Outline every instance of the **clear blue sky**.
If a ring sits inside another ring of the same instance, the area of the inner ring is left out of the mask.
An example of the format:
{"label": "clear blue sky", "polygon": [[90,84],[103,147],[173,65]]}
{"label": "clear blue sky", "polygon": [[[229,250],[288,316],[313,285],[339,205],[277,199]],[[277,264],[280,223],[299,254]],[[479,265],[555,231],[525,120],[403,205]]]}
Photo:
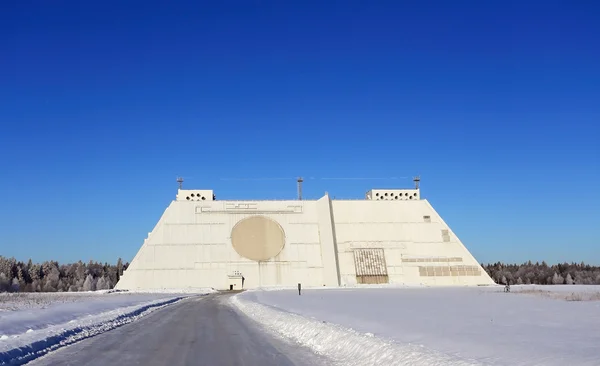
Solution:
{"label": "clear blue sky", "polygon": [[[0,254],[21,260],[102,261],[131,260],[176,192],[176,175],[186,176],[185,187],[214,189],[218,198],[295,198],[295,181],[230,181],[222,178],[291,177],[400,177],[422,175],[422,195],[430,201],[479,261],[584,261],[600,265],[600,5],[592,1],[213,1],[209,2],[99,1],[2,1],[0,11]],[[326,190],[338,198],[361,198],[370,187],[412,187],[410,179],[335,181],[312,179],[305,182],[305,197],[318,199]]]}

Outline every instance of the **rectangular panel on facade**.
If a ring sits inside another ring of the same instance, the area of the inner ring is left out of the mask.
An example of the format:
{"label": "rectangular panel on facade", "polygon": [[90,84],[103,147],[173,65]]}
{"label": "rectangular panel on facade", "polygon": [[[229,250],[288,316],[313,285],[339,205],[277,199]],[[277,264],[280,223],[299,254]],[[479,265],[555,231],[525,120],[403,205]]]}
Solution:
{"label": "rectangular panel on facade", "polygon": [[443,242],[448,242],[450,241],[450,237],[449,230],[447,229],[442,229],[442,238]]}
{"label": "rectangular panel on facade", "polygon": [[384,251],[382,248],[371,248],[367,249],[354,249],[354,258],[357,282],[360,284],[368,284],[387,283],[389,281]]}

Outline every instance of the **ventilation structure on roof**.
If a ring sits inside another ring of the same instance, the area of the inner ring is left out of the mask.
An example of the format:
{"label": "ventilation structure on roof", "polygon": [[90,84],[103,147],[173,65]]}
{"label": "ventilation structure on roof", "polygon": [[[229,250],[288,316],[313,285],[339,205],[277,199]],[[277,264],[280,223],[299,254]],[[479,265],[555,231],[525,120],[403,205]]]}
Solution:
{"label": "ventilation structure on roof", "polygon": [[365,198],[368,200],[392,200],[396,201],[401,200],[420,200],[420,193],[418,189],[375,189],[368,191]]}

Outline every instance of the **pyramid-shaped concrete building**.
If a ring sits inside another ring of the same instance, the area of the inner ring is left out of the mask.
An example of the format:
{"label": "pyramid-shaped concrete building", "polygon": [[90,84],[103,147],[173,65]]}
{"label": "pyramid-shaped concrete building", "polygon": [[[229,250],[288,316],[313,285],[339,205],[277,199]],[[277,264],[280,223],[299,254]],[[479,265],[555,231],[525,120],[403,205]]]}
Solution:
{"label": "pyramid-shaped concrete building", "polygon": [[338,287],[359,284],[394,284],[448,286],[471,285],[491,285],[493,281],[430,204],[427,200],[421,199],[419,189],[371,189],[362,200],[332,200],[328,194],[317,200],[247,200],[216,200],[212,190],[179,190],[175,200],[169,205],[116,286],[117,289],[170,289],[193,288],[237,289],[246,288],[277,286],[296,286],[299,282],[305,287],[319,286]]}

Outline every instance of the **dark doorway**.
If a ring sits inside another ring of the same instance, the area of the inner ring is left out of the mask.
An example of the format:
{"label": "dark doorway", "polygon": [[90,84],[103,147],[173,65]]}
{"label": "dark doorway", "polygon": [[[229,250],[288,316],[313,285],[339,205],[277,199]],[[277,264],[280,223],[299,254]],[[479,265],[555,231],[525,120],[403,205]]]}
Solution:
{"label": "dark doorway", "polygon": [[233,286],[234,285],[230,284],[229,290],[233,290]]}

